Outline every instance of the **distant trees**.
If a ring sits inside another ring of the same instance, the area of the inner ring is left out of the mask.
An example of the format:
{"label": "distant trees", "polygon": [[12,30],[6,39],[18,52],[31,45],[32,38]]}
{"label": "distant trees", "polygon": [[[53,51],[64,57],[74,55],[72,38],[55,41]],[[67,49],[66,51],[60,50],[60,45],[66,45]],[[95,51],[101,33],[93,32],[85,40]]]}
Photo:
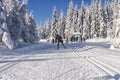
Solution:
{"label": "distant trees", "polygon": [[79,9],[78,9],[76,4],[74,8],[74,5],[72,1],[70,1],[68,8],[66,17],[64,21],[64,23],[62,23],[64,26],[63,31],[65,32],[58,31],[62,29],[58,29],[60,28],[60,25],[59,25],[61,20],[58,20],[57,15],[58,15],[55,7],[54,10],[51,23],[51,33],[53,38],[53,34],[62,34],[66,37],[70,38],[72,34],[76,32],[80,33],[80,37],[90,38],[95,37],[107,37],[107,29],[106,31],[107,26],[105,24],[104,9],[103,7],[102,9],[102,4],[101,0],[99,3],[98,0],[96,0],[96,2],[93,0],[92,5],[90,7],[84,4],[84,0],[82,0],[81,8]]}
{"label": "distant trees", "polygon": [[[44,28],[42,27],[37,27],[36,23],[35,22],[34,17],[32,14],[32,12],[30,13],[27,12],[28,8],[28,1],[26,0],[22,0],[22,3],[19,2],[19,0],[0,0],[0,42],[2,45],[6,45],[8,48],[12,49],[18,46],[19,41],[30,42],[32,43],[41,38],[54,38],[56,34],[58,34],[62,36],[64,38],[68,38],[70,41],[71,36],[75,33],[79,33],[79,37],[88,39],[89,38],[97,38],[95,37],[107,38],[111,40],[112,47],[116,48],[120,48],[120,32],[119,23],[120,15],[119,17],[120,11],[120,1],[118,0],[113,0],[110,2],[104,2],[104,5],[103,5],[101,0],[95,0],[97,1],[92,0],[92,1],[91,5],[88,5],[84,4],[84,0],[82,0],[81,8],[79,10],[76,4],[75,7],[72,1],[73,0],[70,1],[67,12],[66,16],[63,15],[65,15],[63,11],[61,9],[60,15],[60,17],[58,13],[56,7],[54,7],[52,18],[50,21],[50,19],[44,22]],[[4,37],[5,39],[2,38]]]}
{"label": "distant trees", "polygon": [[44,27],[44,31],[43,29],[44,34],[44,38],[50,38],[51,36],[51,30],[52,32],[51,28],[51,24],[49,18],[46,22],[45,20]]}
{"label": "distant trees", "polygon": [[[36,41],[39,42],[41,38],[45,38],[43,34],[42,35],[43,31],[43,28],[41,24],[37,24],[36,30],[35,34],[36,32],[36,37],[37,37]],[[45,28],[44,27],[44,29],[45,29]]]}
{"label": "distant trees", "polygon": [[99,37],[104,38],[109,38],[114,37],[119,34],[119,29],[117,28],[118,24],[118,19],[119,19],[118,14],[120,14],[119,11],[120,9],[119,0],[114,0],[110,2],[111,1],[106,2],[106,0],[103,5],[101,0],[92,0],[92,1],[91,5],[87,6],[89,5],[84,4],[84,0],[82,0],[81,8],[79,9],[78,9],[76,4],[75,7],[72,1],[73,0],[71,0],[69,4],[66,16],[65,17],[62,11],[60,14],[60,16],[59,17],[57,13],[56,6],[54,9],[52,19],[50,23],[51,25],[51,29],[47,29],[49,30],[47,31],[51,33],[51,36],[47,37],[47,38],[56,36],[54,35],[56,34],[60,34],[62,37],[70,39],[74,32],[75,33],[79,33],[79,35],[82,39],[83,37],[87,39],[90,38],[95,38]]}

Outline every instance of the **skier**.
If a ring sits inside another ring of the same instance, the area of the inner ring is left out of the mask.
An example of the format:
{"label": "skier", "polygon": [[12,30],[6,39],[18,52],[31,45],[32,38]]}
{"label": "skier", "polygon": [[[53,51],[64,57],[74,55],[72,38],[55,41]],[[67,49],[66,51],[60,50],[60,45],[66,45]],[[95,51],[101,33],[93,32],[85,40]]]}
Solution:
{"label": "skier", "polygon": [[53,38],[52,41],[53,45],[55,42],[55,40]]}
{"label": "skier", "polygon": [[84,36],[83,38],[83,42],[86,42],[86,38]]}
{"label": "skier", "polygon": [[65,45],[63,44],[63,40],[61,36],[57,34],[55,38],[55,39],[57,42],[57,49],[59,49],[59,43],[61,43],[64,47],[66,49]]}

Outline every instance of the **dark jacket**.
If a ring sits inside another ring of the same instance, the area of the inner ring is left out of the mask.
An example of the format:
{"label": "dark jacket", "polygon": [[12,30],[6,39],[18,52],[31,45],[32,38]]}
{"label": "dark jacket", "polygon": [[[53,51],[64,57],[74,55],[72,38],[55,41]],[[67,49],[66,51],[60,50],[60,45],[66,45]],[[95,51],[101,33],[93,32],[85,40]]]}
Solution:
{"label": "dark jacket", "polygon": [[55,37],[56,41],[61,42],[63,42],[63,40],[61,36],[60,35],[56,35],[56,39]]}

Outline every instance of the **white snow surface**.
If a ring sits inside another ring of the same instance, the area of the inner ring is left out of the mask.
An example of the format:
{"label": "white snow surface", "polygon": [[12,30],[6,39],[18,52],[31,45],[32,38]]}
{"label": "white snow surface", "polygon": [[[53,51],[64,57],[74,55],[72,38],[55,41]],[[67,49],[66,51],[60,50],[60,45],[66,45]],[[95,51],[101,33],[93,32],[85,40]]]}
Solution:
{"label": "white snow surface", "polygon": [[120,53],[119,51],[111,50],[109,49],[110,45],[105,39],[91,39],[84,43],[71,43],[67,44],[66,42],[65,47],[66,45],[67,49],[64,49],[60,44],[60,48],[58,51],[56,48],[56,44],[48,43],[43,40],[40,41],[43,41],[37,44],[23,44],[19,45],[20,48],[12,50],[4,49],[6,48],[2,47],[0,49],[0,80],[120,80]]}

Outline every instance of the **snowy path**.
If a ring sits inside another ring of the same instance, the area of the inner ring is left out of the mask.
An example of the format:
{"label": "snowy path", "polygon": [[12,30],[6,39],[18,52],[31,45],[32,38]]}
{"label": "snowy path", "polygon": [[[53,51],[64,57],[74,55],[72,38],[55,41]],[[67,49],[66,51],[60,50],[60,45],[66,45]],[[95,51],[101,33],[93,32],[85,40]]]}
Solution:
{"label": "snowy path", "polygon": [[[87,60],[98,67],[102,70],[109,74],[111,79],[112,77],[113,79],[114,80],[119,80],[120,78],[120,70],[116,67],[120,67],[120,60],[119,62],[120,58],[119,54],[120,54],[119,52],[118,52],[114,53],[114,50],[113,52],[112,50],[113,53],[108,52],[109,51],[105,52],[100,50],[96,50],[96,47],[95,49],[91,48],[94,46],[91,47],[92,46],[86,47],[85,52],[83,53],[81,52],[81,48],[80,50],[78,46],[78,49],[74,49],[73,47],[73,51],[76,52],[74,53],[81,57]],[[110,59],[111,61],[116,63],[117,62],[119,63],[115,64],[114,65],[109,62]],[[89,51],[90,52],[86,51],[87,50],[89,49],[91,49],[93,50],[89,50]],[[104,48],[103,50],[105,50]],[[107,48],[106,50],[108,50]],[[117,53],[117,56],[116,54]],[[112,61],[113,60],[115,61]]]}
{"label": "snowy path", "polygon": [[64,49],[61,45],[59,50],[55,50],[56,44],[51,44],[41,43],[39,44],[35,44],[11,51],[4,51],[5,55],[2,53],[3,51],[0,52],[1,53],[0,58],[0,80],[120,80],[120,52],[116,51],[113,51],[106,48],[105,49],[106,45],[103,45],[103,48],[102,45],[100,43],[90,44],[91,43],[79,44],[76,43],[72,44],[67,44],[65,45],[69,48],[65,49]]}
{"label": "snowy path", "polygon": [[[100,68],[101,70],[105,71],[107,73],[111,76],[111,78],[113,78],[114,80],[118,80],[120,78],[120,70],[118,69],[115,66],[109,65],[105,63],[104,62],[105,59],[104,58],[106,58],[107,56],[105,56],[105,54],[107,55],[105,52],[104,54],[97,54],[100,53],[101,51],[97,51],[98,53],[95,52],[95,50],[89,51],[89,53],[87,52],[87,54],[85,54],[86,52],[84,52],[84,55],[83,54],[79,54],[80,51],[79,51],[79,48],[78,49],[75,49],[73,48],[73,50],[75,52],[75,54],[77,54],[79,56],[89,61],[90,62]],[[95,56],[100,58],[102,61],[99,60],[99,59],[95,59]],[[94,53],[95,56],[93,57],[93,55],[90,55],[90,53]],[[109,57],[109,59],[113,59]],[[102,57],[99,56],[102,55]],[[119,65],[120,65],[120,62],[119,62]],[[88,54],[89,54],[89,55]],[[114,56],[113,56],[114,57]],[[106,60],[107,61],[107,60]]]}

